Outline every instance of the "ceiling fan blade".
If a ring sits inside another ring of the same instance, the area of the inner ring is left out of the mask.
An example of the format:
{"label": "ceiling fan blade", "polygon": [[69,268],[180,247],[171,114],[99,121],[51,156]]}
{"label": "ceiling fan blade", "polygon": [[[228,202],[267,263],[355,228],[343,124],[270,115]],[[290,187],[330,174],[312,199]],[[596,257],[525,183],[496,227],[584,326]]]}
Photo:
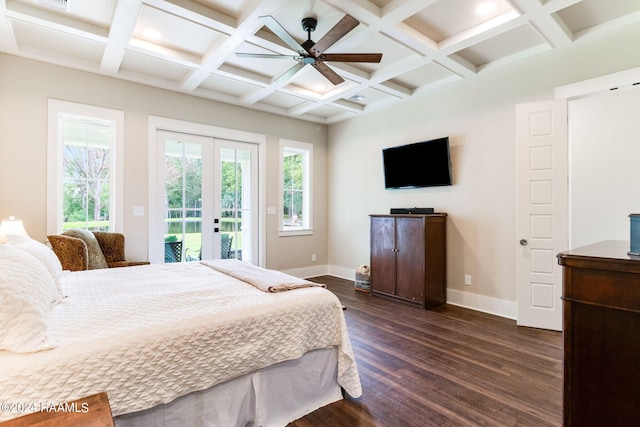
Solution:
{"label": "ceiling fan blade", "polygon": [[329,53],[325,54],[321,54],[319,59],[323,61],[346,62],[357,62],[378,63],[381,61],[382,55],[381,53],[336,53],[334,54]]}
{"label": "ceiling fan blade", "polygon": [[278,23],[273,16],[267,15],[259,17],[259,18],[271,31],[281,39],[290,47],[294,50],[300,53],[304,52],[305,50],[300,44],[297,40],[296,40]]}
{"label": "ceiling fan blade", "polygon": [[306,64],[302,62],[299,62],[283,74],[275,79],[274,82],[281,83],[287,82],[289,80],[306,65]]}
{"label": "ceiling fan blade", "polygon": [[359,25],[359,21],[347,14],[312,47],[309,53],[317,57],[328,48],[349,32]]}
{"label": "ceiling fan blade", "polygon": [[246,53],[241,53],[237,52],[236,56],[245,58],[249,58],[272,59],[292,59],[297,60],[302,57],[298,55],[288,55],[268,54]]}
{"label": "ceiling fan blade", "polygon": [[326,78],[335,85],[337,85],[345,81],[341,76],[340,76],[328,66],[322,62],[314,62],[313,67],[317,70]]}

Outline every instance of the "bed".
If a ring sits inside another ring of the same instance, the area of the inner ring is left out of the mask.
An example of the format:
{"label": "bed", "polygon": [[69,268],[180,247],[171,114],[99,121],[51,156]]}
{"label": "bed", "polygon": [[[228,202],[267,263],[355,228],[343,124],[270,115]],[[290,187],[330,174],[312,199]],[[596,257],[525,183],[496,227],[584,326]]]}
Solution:
{"label": "bed", "polygon": [[[355,398],[361,395],[361,387],[341,305],[336,296],[321,286],[304,286],[282,292],[267,292],[204,263],[190,262],[82,271],[65,273],[53,268],[30,268],[36,276],[57,275],[54,285],[40,277],[29,277],[22,287],[46,287],[47,317],[25,351],[8,350],[6,330],[0,334],[0,395],[4,402],[22,403],[24,412],[52,402],[66,402],[103,391],[107,392],[116,423],[120,427],[160,425],[284,425],[342,397],[342,390]],[[17,282],[6,278],[26,273],[15,265],[29,250],[16,257],[8,245],[0,245],[0,298],[6,303],[23,289],[10,289]],[[0,421],[23,415],[15,411],[0,411]],[[45,263],[40,252],[39,264]],[[23,310],[14,315],[24,317]],[[29,247],[32,256],[36,247]]]}

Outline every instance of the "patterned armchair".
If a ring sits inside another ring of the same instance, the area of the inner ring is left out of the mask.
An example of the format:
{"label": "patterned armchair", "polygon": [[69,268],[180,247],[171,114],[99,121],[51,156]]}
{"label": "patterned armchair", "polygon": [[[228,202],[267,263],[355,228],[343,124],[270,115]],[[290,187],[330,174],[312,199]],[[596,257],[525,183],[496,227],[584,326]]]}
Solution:
{"label": "patterned armchair", "polygon": [[125,261],[125,242],[124,235],[120,233],[104,232],[94,232],[78,229],[71,229],[64,232],[60,235],[51,235],[47,237],[54,251],[58,257],[64,270],[75,271],[93,269],[121,267],[150,264],[145,261]]}

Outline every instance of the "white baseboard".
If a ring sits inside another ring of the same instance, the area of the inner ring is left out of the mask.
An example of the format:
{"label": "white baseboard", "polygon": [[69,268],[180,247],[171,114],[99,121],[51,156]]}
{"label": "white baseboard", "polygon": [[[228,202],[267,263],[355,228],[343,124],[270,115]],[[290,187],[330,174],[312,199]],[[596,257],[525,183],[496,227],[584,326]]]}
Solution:
{"label": "white baseboard", "polygon": [[[461,291],[447,289],[447,303],[450,304],[511,319],[517,319],[517,303],[513,301],[509,301]],[[305,278],[324,275],[329,275],[349,280],[355,280],[355,268],[349,268],[333,265],[321,265],[319,266],[307,267],[282,271],[296,277]]]}
{"label": "white baseboard", "polygon": [[348,280],[355,280],[356,268],[349,268],[333,265],[329,265],[327,274]]}
{"label": "white baseboard", "polygon": [[447,303],[450,304],[459,306],[511,319],[517,319],[517,303],[514,301],[509,301],[456,290],[447,289]]}
{"label": "white baseboard", "polygon": [[284,273],[300,278],[306,278],[318,276],[325,275],[329,274],[327,265],[317,265],[319,266],[306,267],[293,269],[283,270]]}
{"label": "white baseboard", "polygon": [[306,278],[324,275],[329,275],[349,280],[355,280],[355,269],[331,265],[317,265],[319,266],[306,267],[293,269],[283,270],[283,272],[299,278]]}

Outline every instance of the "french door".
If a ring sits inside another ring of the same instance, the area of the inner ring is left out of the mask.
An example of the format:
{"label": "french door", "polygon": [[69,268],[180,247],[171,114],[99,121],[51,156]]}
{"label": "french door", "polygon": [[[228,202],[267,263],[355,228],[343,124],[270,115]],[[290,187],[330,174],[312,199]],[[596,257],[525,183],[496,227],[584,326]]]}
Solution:
{"label": "french door", "polygon": [[219,139],[212,137],[157,130],[156,166],[157,176],[156,192],[164,197],[157,197],[155,212],[163,212],[162,219],[154,222],[150,259],[155,262],[185,262],[205,259],[234,258],[250,262],[257,262],[258,240],[257,209],[258,187],[257,160],[258,150],[256,144]]}

